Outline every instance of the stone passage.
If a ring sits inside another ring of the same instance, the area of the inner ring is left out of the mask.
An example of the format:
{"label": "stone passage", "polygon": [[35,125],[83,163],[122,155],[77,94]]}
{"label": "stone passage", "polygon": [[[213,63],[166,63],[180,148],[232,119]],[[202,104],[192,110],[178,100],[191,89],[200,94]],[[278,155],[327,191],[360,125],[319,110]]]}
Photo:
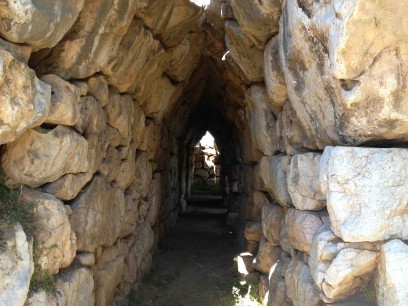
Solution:
{"label": "stone passage", "polygon": [[166,233],[175,225],[180,214],[188,211],[187,200],[191,194],[195,167],[194,147],[207,130],[214,136],[219,150],[219,183],[223,209],[227,209],[226,222],[232,226],[241,251],[248,251],[241,260],[260,275],[259,296],[264,305],[314,306],[319,305],[408,305],[408,148],[408,93],[406,76],[408,71],[408,7],[403,0],[335,0],[329,1],[295,0],[51,0],[0,1],[0,137],[2,170],[0,189],[0,305],[120,305],[127,301],[151,267],[152,257]]}

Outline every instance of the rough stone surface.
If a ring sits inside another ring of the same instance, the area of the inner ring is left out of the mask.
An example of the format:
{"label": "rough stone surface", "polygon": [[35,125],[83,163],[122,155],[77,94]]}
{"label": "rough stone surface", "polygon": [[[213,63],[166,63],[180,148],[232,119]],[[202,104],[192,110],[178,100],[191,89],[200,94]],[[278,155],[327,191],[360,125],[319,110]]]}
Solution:
{"label": "rough stone surface", "polygon": [[61,0],[52,2],[41,0],[40,1],[12,2],[2,5],[0,16],[1,21],[0,26],[0,34],[6,39],[16,43],[25,43],[33,46],[35,49],[50,48],[56,45],[73,25],[77,17],[83,6],[84,0],[74,1],[67,1]]}
{"label": "rough stone surface", "polygon": [[345,241],[352,242],[386,240],[392,238],[408,239],[408,217],[407,210],[408,188],[408,174],[405,167],[397,165],[405,165],[408,155],[408,149],[390,149],[341,147],[327,147],[324,152],[320,164],[320,177],[321,187],[327,198],[327,204],[333,232]]}
{"label": "rough stone surface", "polygon": [[0,49],[0,92],[2,93],[0,97],[0,143],[2,144],[10,142],[14,140],[26,130],[31,127],[37,126],[43,123],[49,112],[51,91],[50,86],[38,79],[33,71],[27,65],[22,63],[17,60],[7,51]]}
{"label": "rough stone surface", "polygon": [[77,237],[78,251],[93,252],[99,246],[108,246],[113,245],[119,235],[121,227],[120,221],[125,211],[125,201],[123,192],[119,189],[112,187],[104,177],[99,175],[94,178],[90,184],[74,201],[71,206],[73,211],[70,220],[72,227]]}
{"label": "rough stone surface", "polygon": [[67,173],[73,174],[87,171],[89,167],[88,152],[88,144],[86,140],[70,128],[62,126],[58,126],[52,130],[40,128],[32,129],[27,131],[15,141],[8,144],[2,159],[2,164],[13,183],[21,183],[33,187],[37,187],[48,182],[52,182]]}
{"label": "rough stone surface", "polygon": [[260,241],[260,240],[262,236],[262,225],[260,222],[248,221],[247,222],[245,227],[244,236],[247,241]]}
{"label": "rough stone surface", "polygon": [[381,251],[379,263],[377,284],[376,288],[377,294],[377,303],[380,305],[406,305],[408,302],[408,285],[407,278],[408,256],[408,246],[400,240],[392,240],[387,242],[381,247]]}
{"label": "rough stone surface", "polygon": [[23,63],[27,64],[32,52],[33,48],[32,46],[24,45],[20,44],[16,44],[0,38],[0,49],[2,49],[10,53],[17,60]]}
{"label": "rough stone surface", "polygon": [[281,248],[276,246],[272,243],[268,241],[262,235],[260,242],[258,253],[255,260],[254,264],[254,268],[264,274],[269,275],[271,269],[276,263],[280,259],[282,250]]}
{"label": "rough stone surface", "polygon": [[304,210],[320,210],[325,207],[325,197],[320,190],[319,173],[320,159],[321,155],[316,153],[307,153],[305,154],[299,154],[292,157],[287,173],[287,179],[288,191],[294,205],[297,209]]}
{"label": "rough stone surface", "polygon": [[76,238],[75,233],[71,230],[71,226],[63,202],[54,197],[53,195],[32,190],[24,189],[20,197],[20,201],[25,205],[30,205],[30,203],[35,203],[33,215],[34,216],[35,228],[33,235],[36,243],[38,243],[39,248],[44,250],[38,256],[37,261],[42,270],[50,274],[54,274],[58,273],[60,269],[68,267],[74,259],[76,252]]}
{"label": "rough stone surface", "polygon": [[269,204],[270,203],[263,205],[262,212],[262,224],[263,234],[270,244],[271,243],[276,245],[280,245],[280,241],[281,221],[285,218],[285,214],[282,207],[277,205]]}
{"label": "rough stone surface", "polygon": [[20,224],[17,224],[13,226],[5,227],[4,233],[5,241],[5,248],[2,252],[0,259],[0,304],[3,305],[19,306],[24,305],[29,289],[30,279],[34,270],[34,266],[32,256],[32,245],[28,242],[25,234]]}

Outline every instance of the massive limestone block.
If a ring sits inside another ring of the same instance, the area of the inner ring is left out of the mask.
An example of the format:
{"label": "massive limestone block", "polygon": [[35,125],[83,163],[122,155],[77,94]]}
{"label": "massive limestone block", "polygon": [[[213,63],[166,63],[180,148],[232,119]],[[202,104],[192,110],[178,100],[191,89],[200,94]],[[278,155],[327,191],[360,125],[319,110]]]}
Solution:
{"label": "massive limestone block", "polygon": [[148,160],[148,155],[144,152],[138,151],[136,157],[135,174],[135,178],[134,185],[137,191],[142,197],[143,198],[147,195],[149,186],[151,182],[152,178],[152,168]]}
{"label": "massive limestone block", "polygon": [[15,141],[8,144],[2,159],[2,164],[9,176],[12,182],[24,184],[33,187],[37,187],[45,183],[54,181],[66,173],[76,173],[85,172],[89,169],[88,150],[88,144],[86,140],[70,128],[62,126],[58,126],[54,129],[50,130],[39,128],[32,129],[27,131]]}
{"label": "massive limestone block", "polygon": [[378,277],[376,287],[378,305],[396,305],[400,306],[408,304],[408,282],[407,278],[408,260],[408,246],[400,240],[392,240],[385,243],[381,248],[380,263],[378,271]]}
{"label": "massive limestone block", "polygon": [[146,120],[145,116],[138,103],[134,103],[134,125],[132,135],[133,135],[132,139],[137,149],[141,150],[140,147],[144,139],[145,129]]}
{"label": "massive limestone block", "polygon": [[37,79],[34,72],[26,65],[18,61],[7,51],[0,49],[0,92],[2,93],[0,97],[0,144],[13,141],[27,129],[42,124],[47,116],[50,108],[50,104],[51,90],[49,85]]}
{"label": "massive limestone block", "polygon": [[281,258],[282,249],[274,244],[268,241],[262,235],[260,242],[259,249],[256,258],[254,262],[254,268],[264,274],[269,275],[271,269],[277,262]]}
{"label": "massive limestone block", "polygon": [[145,130],[143,134],[143,138],[138,148],[138,150],[146,152],[148,156],[148,160],[152,160],[155,156],[160,144],[161,136],[160,131],[161,133],[161,126],[158,124],[154,123],[154,121],[147,119],[145,122]]}
{"label": "massive limestone block", "polygon": [[279,59],[279,41],[277,35],[266,44],[264,52],[264,76],[267,94],[271,99],[273,103],[277,109],[281,108],[288,97],[286,83]]}
{"label": "massive limestone block", "polygon": [[107,76],[109,83],[122,92],[130,92],[134,93],[136,97],[141,97],[152,87],[151,80],[156,79],[163,73],[163,66],[166,55],[159,41],[154,39],[152,34],[139,19],[134,19],[131,23],[129,28],[121,42],[117,53],[108,63],[103,69],[103,73]]}
{"label": "massive limestone block", "polygon": [[249,39],[241,29],[237,22],[233,21],[226,21],[225,25],[226,35],[225,39],[226,41],[226,45],[232,58],[240,68],[247,79],[251,82],[259,82],[263,80],[263,51],[256,48],[252,41]]}
{"label": "massive limestone block", "polygon": [[50,48],[56,45],[70,29],[74,23],[83,6],[84,0],[74,1],[66,1],[62,0],[52,1],[41,0],[39,1],[9,1],[2,3],[0,11],[0,32],[1,36],[10,41],[17,43],[23,43],[31,45],[37,50],[44,48]]}
{"label": "massive limestone block", "polygon": [[281,13],[281,0],[255,1],[257,0],[231,0],[231,6],[235,17],[243,31],[259,49],[263,49],[265,44],[272,36],[278,32],[279,28],[279,21]]}
{"label": "massive limestone block", "polygon": [[88,91],[85,95],[89,93],[89,95],[94,97],[101,105],[103,107],[105,107],[109,102],[109,90],[108,83],[104,76],[100,75],[97,75],[92,77],[87,80]]}
{"label": "massive limestone block", "polygon": [[280,25],[279,36],[280,60],[285,77],[289,98],[298,117],[308,136],[312,137],[321,150],[327,145],[341,143],[335,124],[335,119],[334,104],[336,101],[336,96],[333,89],[330,87],[334,82],[329,73],[330,69],[330,63],[322,40],[317,36],[315,31],[311,24],[312,22],[299,6],[296,0],[290,0],[285,2]]}
{"label": "massive limestone block", "polygon": [[269,282],[268,286],[269,290],[267,297],[267,304],[265,305],[275,306],[288,305],[284,302],[287,300],[286,291],[286,285],[284,277],[285,274],[283,270],[284,265],[283,260],[278,260],[276,264],[272,268],[268,276]]}
{"label": "massive limestone block", "polygon": [[323,302],[319,298],[319,291],[315,284],[311,275],[309,267],[303,262],[302,258],[300,253],[292,259],[288,267],[285,274],[286,290],[287,295],[291,300],[295,306],[323,306]]}
{"label": "massive limestone block", "polygon": [[278,145],[276,137],[276,128],[275,126],[276,122],[271,110],[270,101],[267,95],[264,87],[257,85],[253,85],[245,92],[246,112],[246,119],[249,124],[250,136],[253,142],[253,146],[263,153],[263,155],[271,156],[278,150]]}
{"label": "massive limestone block", "polygon": [[160,211],[160,207],[162,199],[162,185],[161,176],[159,173],[155,174],[149,188],[148,195],[149,210],[146,219],[150,224],[152,226],[154,226],[158,220],[159,215]]}
{"label": "massive limestone block", "polygon": [[290,242],[293,247],[303,252],[309,253],[312,243],[313,237],[317,231],[323,223],[318,214],[310,212],[302,211],[290,208],[287,212],[285,218],[286,226],[286,230]]}
{"label": "massive limestone block", "polygon": [[76,86],[69,83],[63,80],[55,75],[45,75],[40,79],[51,86],[51,101],[50,110],[48,115],[45,121],[46,123],[57,124],[72,126],[76,124],[78,120],[79,116],[80,104],[80,91]]}
{"label": "massive limestone block", "polygon": [[33,48],[33,47],[28,45],[16,44],[0,38],[0,49],[4,50],[8,52],[17,60],[23,63],[27,64],[32,52]]}
{"label": "massive limestone block", "polygon": [[32,247],[27,240],[26,236],[20,224],[17,224],[13,226],[7,226],[3,224],[4,227],[3,232],[5,244],[1,252],[0,263],[0,305],[20,306],[24,305],[29,289],[30,279],[34,270],[34,266],[32,256]]}
{"label": "massive limestone block", "polygon": [[134,144],[131,144],[127,155],[121,162],[118,171],[118,173],[114,180],[118,187],[125,191],[131,184],[134,179],[134,175],[136,168],[135,158],[136,156],[136,148]]}
{"label": "massive limestone block", "polygon": [[327,147],[322,156],[320,164],[320,179],[322,191],[326,194],[328,210],[334,233],[345,241],[352,242],[386,240],[392,238],[408,239],[408,216],[407,211],[408,187],[408,172],[405,166],[408,155],[408,150],[392,148],[388,149],[345,147]]}
{"label": "massive limestone block", "polygon": [[121,228],[120,232],[119,237],[125,237],[135,232],[136,226],[139,222],[139,214],[138,205],[140,196],[135,190],[134,186],[130,186],[125,192],[125,212],[121,221]]}
{"label": "massive limestone block", "polygon": [[20,201],[25,205],[35,204],[33,213],[35,225],[33,236],[41,251],[38,255],[37,261],[43,271],[50,274],[54,274],[58,273],[60,268],[65,268],[69,266],[73,260],[76,254],[76,238],[75,234],[72,230],[64,203],[53,196],[53,195],[32,190],[24,189],[21,195]]}
{"label": "massive limestone block", "polygon": [[83,8],[77,20],[67,35],[50,51],[39,52],[31,61],[37,65],[37,71],[42,74],[47,73],[52,73],[60,76],[65,79],[72,78],[85,78],[90,76],[101,70],[117,52],[121,39],[125,34],[131,22],[135,12],[139,0],[87,0],[84,4]]}
{"label": "massive limestone block", "polygon": [[78,251],[93,252],[99,246],[111,246],[116,240],[119,235],[121,228],[120,222],[123,216],[125,209],[125,201],[123,191],[117,188],[113,188],[103,176],[98,175],[92,181],[88,187],[75,199],[71,205],[73,212],[70,218],[71,225],[77,237],[77,241]]}
{"label": "massive limestone block", "polygon": [[283,155],[276,155],[278,156],[263,157],[255,167],[255,178],[254,185],[256,189],[264,191],[269,193],[280,205],[285,206],[290,206],[292,202],[288,192],[287,185],[286,181],[287,169],[289,165],[291,157]]}
{"label": "massive limestone block", "polygon": [[118,130],[120,134],[121,138],[120,145],[128,145],[131,139],[133,121],[134,103],[130,95],[125,95],[123,96],[112,91],[111,91],[109,95],[109,104],[105,108],[106,113],[107,117],[107,123]]}
{"label": "massive limestone block", "polygon": [[304,154],[299,154],[292,157],[287,173],[287,182],[289,195],[290,195],[294,206],[298,209],[303,210],[320,210],[325,207],[325,197],[320,190],[319,173],[320,159],[321,155],[316,153],[308,153]]}
{"label": "massive limestone block", "polygon": [[120,170],[121,160],[121,156],[119,150],[114,147],[110,146],[109,146],[105,154],[105,157],[102,162],[99,169],[98,169],[100,173],[104,175],[109,181],[112,181],[117,177]]}
{"label": "massive limestone block", "polygon": [[[80,116],[76,125],[75,124],[75,129],[85,136],[88,140],[93,139],[97,136],[101,135],[107,127],[106,122],[106,115],[101,105],[94,97],[90,96],[80,97],[81,110],[80,108]],[[108,135],[104,135],[108,138]]]}
{"label": "massive limestone block", "polygon": [[256,241],[256,242],[260,241],[260,240],[262,236],[262,225],[260,222],[248,221],[247,221],[245,226],[244,235],[245,239],[248,241]]}
{"label": "massive limestone block", "polygon": [[115,292],[117,286],[121,280],[124,265],[124,261],[128,251],[126,243],[122,241],[118,241],[116,244],[103,250],[103,252],[101,256],[97,258],[97,263],[93,268],[95,283],[95,305],[111,305]]}
{"label": "massive limestone block", "polygon": [[276,245],[280,245],[280,239],[281,223],[285,216],[283,209],[281,206],[270,204],[268,203],[263,206],[262,211],[262,225],[263,233],[269,243],[272,243]]}
{"label": "massive limestone block", "polygon": [[168,64],[165,70],[166,74],[174,81],[181,81],[188,80],[199,62],[201,56],[202,50],[204,43],[204,38],[203,34],[199,33],[190,33],[181,43],[173,47],[168,50],[168,55],[169,57]]}
{"label": "massive limestone block", "polygon": [[253,190],[250,191],[248,206],[247,204],[247,218],[254,221],[261,221],[261,218],[263,206],[269,203],[269,201],[264,193],[259,191]]}

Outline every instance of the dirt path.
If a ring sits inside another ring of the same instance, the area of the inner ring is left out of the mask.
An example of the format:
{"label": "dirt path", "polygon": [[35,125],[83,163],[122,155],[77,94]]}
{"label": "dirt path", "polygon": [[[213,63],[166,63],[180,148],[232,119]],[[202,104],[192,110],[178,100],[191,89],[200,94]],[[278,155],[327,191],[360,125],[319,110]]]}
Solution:
{"label": "dirt path", "polygon": [[208,199],[208,206],[202,198],[198,206],[190,207],[188,214],[180,217],[176,226],[166,236],[162,241],[159,249],[156,253],[153,263],[152,271],[146,276],[138,290],[131,298],[131,305],[156,306],[164,305],[169,306],[213,306],[236,305],[232,291],[239,281],[233,274],[233,258],[239,251],[236,245],[231,229],[225,226],[225,215],[223,210],[215,207],[214,199]]}

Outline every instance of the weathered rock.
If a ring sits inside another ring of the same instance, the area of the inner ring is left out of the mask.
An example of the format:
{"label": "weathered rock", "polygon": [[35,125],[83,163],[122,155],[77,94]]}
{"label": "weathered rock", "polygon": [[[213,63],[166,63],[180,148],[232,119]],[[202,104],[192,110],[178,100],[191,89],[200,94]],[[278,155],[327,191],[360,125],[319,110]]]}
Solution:
{"label": "weathered rock", "polygon": [[155,174],[149,188],[148,196],[149,210],[146,219],[150,224],[152,226],[154,226],[158,220],[162,198],[161,181],[161,175],[159,174]]}
{"label": "weathered rock", "polygon": [[135,190],[134,186],[130,186],[125,192],[125,212],[121,221],[121,228],[120,232],[119,237],[126,237],[134,232],[138,223],[139,211],[139,207],[138,207],[140,195]]}
{"label": "weathered rock", "polygon": [[128,145],[131,139],[132,126],[133,122],[133,116],[134,104],[132,98],[128,95],[122,96],[116,93],[111,91],[109,95],[109,104],[105,108],[107,116],[107,123],[118,130],[120,134],[121,138],[121,145]]}
{"label": "weathered rock", "polygon": [[285,218],[286,226],[286,230],[290,242],[293,247],[305,253],[309,253],[312,243],[313,237],[317,231],[323,223],[318,214],[310,212],[302,211],[290,208],[287,212]]}
{"label": "weathered rock", "polygon": [[75,124],[75,129],[85,136],[88,140],[96,138],[104,132],[107,127],[106,120],[106,116],[101,105],[94,97],[90,96],[80,97],[81,110],[80,108],[80,116],[76,125]]}
{"label": "weathered rock", "polygon": [[282,207],[277,205],[269,204],[270,203],[263,205],[262,212],[262,224],[263,234],[269,243],[273,243],[275,245],[280,245],[280,241],[281,223],[284,218],[285,220],[285,214]]}
{"label": "weathered rock", "polygon": [[115,148],[111,146],[110,145],[107,149],[105,158],[103,160],[99,169],[99,172],[105,176],[109,181],[113,181],[117,176],[120,170],[121,158],[120,152]]}
{"label": "weathered rock", "polygon": [[319,291],[316,286],[310,273],[309,267],[305,264],[301,258],[302,257],[298,255],[292,259],[287,269],[285,274],[286,290],[287,295],[292,301],[294,306],[322,306],[323,302],[319,298]]}
{"label": "weathered rock", "polygon": [[264,191],[269,193],[280,205],[285,206],[290,206],[292,203],[287,189],[286,176],[287,169],[289,165],[291,157],[282,155],[276,155],[278,156],[263,157],[255,167],[255,180],[254,185],[256,189]]}
{"label": "weathered rock", "polygon": [[262,225],[260,222],[248,221],[247,221],[245,226],[244,235],[245,239],[248,241],[256,241],[256,242],[260,241],[260,240],[262,236]]}
{"label": "weathered rock", "polygon": [[66,173],[78,173],[88,171],[90,163],[88,159],[88,144],[86,140],[70,128],[62,126],[58,126],[51,130],[39,128],[32,129],[27,131],[15,141],[8,144],[2,159],[2,164],[9,176],[12,182],[24,184],[33,187],[37,187],[45,183],[54,181]]}
{"label": "weathered rock", "polygon": [[51,92],[50,86],[38,79],[33,71],[25,64],[18,61],[8,52],[0,49],[0,59],[1,63],[0,68],[0,91],[2,94],[0,97],[0,142],[1,144],[13,141],[27,129],[42,124],[49,113]]}
{"label": "weathered rock", "polygon": [[377,285],[376,283],[377,301],[378,305],[396,305],[400,306],[408,304],[408,285],[407,278],[408,256],[408,246],[403,242],[399,240],[392,240],[385,243],[381,248],[381,253],[379,263]]}
{"label": "weathered rock", "polygon": [[271,269],[277,262],[281,257],[282,249],[274,244],[268,241],[262,235],[260,242],[258,253],[255,260],[254,264],[254,268],[264,274],[269,275]]}
{"label": "weathered rock", "polygon": [[276,137],[276,126],[275,128],[276,121],[272,113],[268,96],[264,87],[257,85],[253,85],[245,92],[246,112],[247,122],[249,123],[249,127],[254,147],[261,151],[263,155],[271,156],[278,150],[278,145]]}
{"label": "weathered rock", "polygon": [[126,157],[121,161],[118,173],[114,180],[117,185],[123,190],[126,190],[131,184],[134,179],[134,175],[136,167],[135,161],[136,153],[136,149],[134,144],[131,144],[130,147],[129,151]]}
{"label": "weathered rock", "polygon": [[268,199],[267,198],[263,192],[253,190],[249,196],[249,200],[247,209],[248,213],[247,214],[247,218],[253,221],[261,221],[261,217],[263,206],[269,203]]}
{"label": "weathered rock", "polygon": [[19,223],[13,226],[3,226],[3,232],[5,243],[4,250],[2,250],[2,255],[0,258],[0,304],[2,305],[19,306],[24,305],[29,290],[30,280],[32,274],[34,270],[34,266],[32,256],[32,246],[28,241],[21,225]]}
{"label": "weathered rock", "polygon": [[147,154],[144,152],[138,151],[136,156],[135,175],[135,182],[134,180],[136,190],[141,196],[143,198],[147,195],[148,191],[148,188],[151,182],[152,178],[152,169],[150,164],[147,158]]}
{"label": "weathered rock", "polygon": [[386,240],[392,238],[408,239],[408,216],[406,212],[408,193],[408,173],[405,167],[397,165],[405,165],[408,154],[408,149],[389,149],[342,147],[326,147],[320,162],[320,176],[321,188],[327,196],[327,204],[333,232],[345,241],[352,242]]}
{"label": "weathered rock", "polygon": [[70,29],[74,23],[83,6],[84,0],[74,1],[66,1],[60,0],[51,2],[42,0],[40,1],[28,1],[23,3],[18,1],[14,2],[8,2],[7,5],[3,5],[0,14],[1,23],[0,24],[0,32],[1,36],[10,41],[17,43],[25,43],[31,45],[37,50],[44,48],[50,48],[56,45]]}
{"label": "weathered rock", "polygon": [[319,173],[320,159],[321,155],[316,153],[308,153],[304,154],[299,154],[292,157],[287,173],[287,180],[288,192],[291,197],[293,205],[298,209],[303,210],[320,210],[325,207],[325,197],[320,190]]}
{"label": "weathered rock", "polygon": [[247,79],[251,82],[259,82],[263,80],[263,51],[259,50],[253,43],[245,34],[241,29],[237,22],[229,20],[225,22],[226,38],[226,45],[232,58],[240,68]]}
{"label": "weathered rock", "polygon": [[286,83],[281,67],[279,60],[279,45],[278,36],[275,36],[266,44],[264,52],[264,76],[266,88],[266,91],[271,100],[272,104],[275,108],[275,112],[279,112],[279,110],[283,105],[288,98]]}
{"label": "weathered rock", "polygon": [[141,151],[141,146],[144,140],[145,128],[146,119],[144,114],[140,107],[136,102],[134,105],[134,124],[133,131],[132,135],[133,135],[132,139],[135,144],[136,148]]}
{"label": "weathered rock", "polygon": [[264,2],[260,2],[255,0],[231,0],[230,2],[232,7],[235,19],[238,21],[242,30],[251,40],[258,49],[263,49],[265,44],[272,36],[278,32],[279,28],[279,21],[281,13],[281,7],[282,5],[280,0],[273,0]]}
{"label": "weathered rock", "polygon": [[0,49],[4,50],[8,52],[17,60],[23,63],[27,64],[33,49],[33,47],[28,45],[18,44],[16,44],[0,38]]}
{"label": "weathered rock", "polygon": [[40,79],[51,86],[51,101],[49,113],[45,121],[46,123],[57,124],[72,126],[76,124],[78,120],[79,116],[80,104],[79,106],[80,98],[80,91],[76,86],[69,83],[63,80],[55,75],[45,75]]}
{"label": "weathered rock", "polygon": [[134,19],[131,23],[129,28],[122,40],[117,53],[108,63],[103,69],[103,73],[107,76],[109,83],[111,84],[121,92],[132,92],[138,100],[147,93],[152,85],[150,81],[156,79],[162,74],[164,61],[166,55],[159,41],[155,40],[149,30],[145,28],[144,24],[139,19]]}
{"label": "weathered rock", "polygon": [[283,273],[283,268],[284,264],[282,260],[278,260],[276,264],[272,268],[269,275],[269,282],[268,286],[269,290],[267,298],[268,300],[267,306],[277,306],[286,305],[285,300],[287,299],[286,294],[286,285],[284,277],[285,273]]}
{"label": "weathered rock", "polygon": [[76,261],[80,264],[84,266],[91,266],[95,264],[95,255],[92,253],[78,253],[75,258],[75,262]]}
{"label": "weathered rock", "polygon": [[87,81],[88,89],[87,94],[88,92],[90,96],[92,96],[100,103],[102,107],[106,106],[109,102],[109,91],[108,84],[104,76],[99,75],[91,77]]}
{"label": "weathered rock", "polygon": [[126,32],[134,15],[138,1],[134,0],[129,1],[125,0],[90,0],[85,2],[82,10],[70,31],[50,52],[39,52],[31,61],[38,63],[37,71],[41,73],[52,73],[60,76],[65,79],[72,78],[82,79],[90,76],[101,70],[117,52],[120,41]]}
{"label": "weathered rock", "polygon": [[78,251],[93,252],[99,246],[111,246],[115,242],[119,235],[121,228],[120,222],[125,211],[125,201],[123,191],[112,187],[104,177],[100,176],[96,176],[85,190],[74,201],[71,206],[73,210],[70,220],[73,229],[77,237]]}
{"label": "weathered rock", "polygon": [[32,190],[24,189],[21,195],[20,200],[23,205],[35,204],[33,214],[35,225],[33,236],[38,245],[39,251],[37,262],[43,271],[48,274],[57,274],[61,268],[65,268],[69,266],[75,257],[76,251],[76,238],[75,234],[72,230],[65,207],[63,202],[54,197],[53,195]]}
{"label": "weathered rock", "polygon": [[40,290],[30,292],[24,304],[24,306],[40,306],[44,305],[51,306],[57,306],[57,302],[56,297],[52,295],[47,293],[44,289],[40,289]]}

